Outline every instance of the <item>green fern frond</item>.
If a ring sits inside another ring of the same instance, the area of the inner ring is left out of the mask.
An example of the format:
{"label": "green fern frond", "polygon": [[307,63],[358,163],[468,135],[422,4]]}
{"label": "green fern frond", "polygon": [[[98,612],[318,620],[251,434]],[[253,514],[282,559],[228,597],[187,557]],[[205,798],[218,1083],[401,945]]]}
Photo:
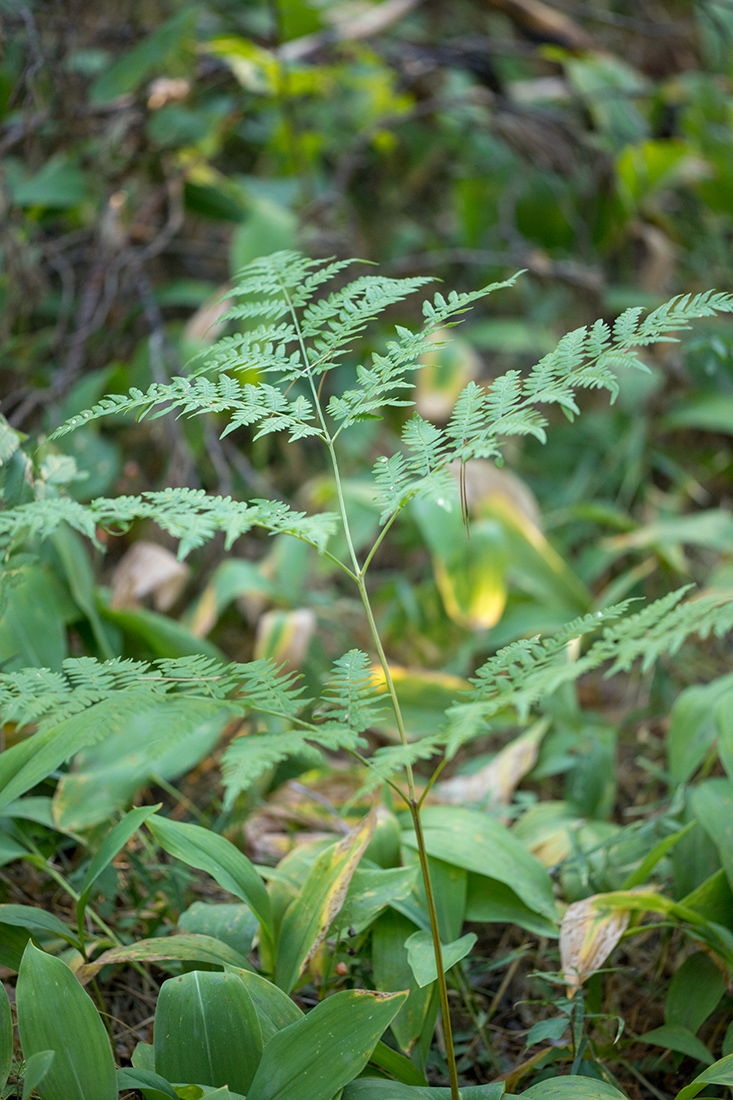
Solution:
{"label": "green fern frond", "polygon": [[[488,722],[503,709],[514,708],[521,722],[525,722],[531,709],[540,699],[553,693],[564,683],[573,682],[588,672],[610,662],[606,675],[629,669],[637,659],[642,659],[642,670],[648,670],[663,653],[675,653],[690,635],[726,634],[733,626],[733,597],[728,593],[709,593],[683,601],[689,586],[672,593],[629,616],[623,615],[631,601],[577,619],[549,638],[521,640],[501,650],[481,667],[473,680],[473,689],[447,712],[448,722],[445,732],[446,752],[451,757],[464,742],[485,731]],[[568,643],[596,631],[603,626],[602,634],[581,656],[572,661],[567,651]],[[615,625],[603,625],[617,619]]]}
{"label": "green fern frond", "polygon": [[334,662],[333,669],[325,687],[322,701],[315,716],[323,721],[318,726],[319,731],[337,736],[340,731],[348,731],[357,735],[377,723],[384,708],[384,696],[376,689],[374,669],[368,656],[360,650],[353,649]]}
{"label": "green fern frond", "polygon": [[43,499],[0,513],[0,548],[6,551],[39,535],[49,536],[64,522],[97,544],[96,527],[120,532],[139,519],[150,519],[179,541],[179,558],[183,559],[194,549],[209,541],[218,532],[224,532],[227,550],[242,535],[257,526],[275,534],[288,534],[307,542],[322,552],[336,527],[336,516],[331,513],[307,514],[295,511],[283,502],[261,499],[245,502],[235,501],[228,497],[208,496],[205,491],[180,487],[111,499],[99,497],[86,506],[66,498]]}
{"label": "green fern frond", "polygon": [[352,801],[364,798],[385,783],[403,777],[406,766],[411,767],[420,761],[429,759],[442,750],[443,736],[435,733],[406,744],[384,746],[377,749],[370,758],[364,779]]}

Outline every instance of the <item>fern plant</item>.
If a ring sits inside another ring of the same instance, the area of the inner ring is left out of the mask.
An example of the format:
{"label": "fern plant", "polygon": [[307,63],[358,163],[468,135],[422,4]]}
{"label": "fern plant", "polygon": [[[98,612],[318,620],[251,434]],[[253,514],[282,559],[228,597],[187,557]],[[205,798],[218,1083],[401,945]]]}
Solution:
{"label": "fern plant", "polygon": [[[0,543],[7,565],[31,538],[47,537],[64,523],[94,542],[98,527],[120,531],[137,519],[150,519],[178,540],[180,558],[223,531],[227,548],[253,527],[302,539],[337,566],[358,590],[372,641],[372,655],[353,649],[336,661],[320,701],[305,698],[296,680],[268,661],[224,665],[203,657],[158,661],[68,659],[59,674],[36,668],[0,675],[0,706],[5,721],[35,733],[0,756],[0,810],[76,754],[148,707],[161,703],[162,736],[175,737],[184,727],[186,706],[195,714],[271,715],[280,721],[235,739],[224,753],[223,770],[228,803],[273,765],[311,745],[347,751],[365,767],[364,793],[386,783],[400,793],[412,817],[430,919],[453,1100],[458,1100],[458,1085],[436,912],[421,822],[422,801],[441,768],[464,743],[485,733],[497,712],[511,706],[524,723],[538,700],[593,668],[626,669],[639,657],[646,668],[663,652],[674,652],[691,632],[721,634],[733,626],[733,603],[729,597],[678,592],[630,615],[628,602],[576,620],[549,638],[522,640],[497,653],[476,672],[470,692],[450,707],[441,731],[416,739],[409,738],[368,591],[368,572],[385,537],[410,500],[423,497],[448,510],[460,506],[453,469],[475,458],[501,460],[503,442],[511,436],[530,435],[545,441],[548,406],[557,405],[571,418],[579,413],[579,392],[601,388],[616,396],[618,369],[645,369],[640,350],[690,326],[692,319],[733,311],[733,295],[711,293],[679,297],[646,315],[639,309],[626,310],[611,329],[604,321],[574,330],[526,374],[512,369],[485,387],[472,382],[464,388],[445,427],[436,426],[414,412],[414,375],[426,353],[439,346],[439,329],[457,323],[477,299],[514,283],[514,278],[468,294],[437,294],[423,304],[423,327],[418,333],[398,326],[394,340],[356,369],[355,382],[324,400],[325,378],[351,351],[371,321],[428,281],[364,275],[323,297],[318,293],[350,263],[313,260],[285,251],[251,263],[239,277],[226,318],[244,323],[244,333],[218,341],[182,378],[106,398],[57,429],[56,438],[100,417],[131,413],[138,417],[226,415],[224,434],[247,427],[256,439],[273,432],[320,441],[329,459],[338,512],[308,515],[273,500],[239,501],[182,488],[83,503],[46,491],[0,513]],[[361,421],[382,416],[387,409],[403,410],[402,447],[377,459],[371,472],[381,531],[364,556],[356,552],[339,463],[340,436]],[[369,754],[365,734],[385,705],[392,708],[400,742]],[[414,766],[437,758],[438,763],[425,790],[418,796]],[[343,561],[329,550],[329,537],[340,527],[348,553]],[[386,693],[375,686],[373,658],[381,668]],[[571,660],[569,644],[581,639],[584,648]]]}

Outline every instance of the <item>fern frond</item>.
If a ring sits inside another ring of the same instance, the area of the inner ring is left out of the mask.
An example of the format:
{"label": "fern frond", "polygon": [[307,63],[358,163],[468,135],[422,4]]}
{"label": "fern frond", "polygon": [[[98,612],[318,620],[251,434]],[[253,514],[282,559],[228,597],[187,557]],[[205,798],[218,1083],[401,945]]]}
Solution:
{"label": "fern frond", "polygon": [[[684,600],[689,587],[672,593],[630,616],[623,615],[631,601],[577,619],[549,638],[521,640],[501,650],[478,670],[467,698],[450,708],[445,732],[447,753],[451,756],[463,742],[484,731],[488,722],[500,711],[510,707],[516,710],[521,722],[525,722],[532,707],[544,696],[549,696],[564,683],[573,682],[585,673],[610,662],[606,675],[629,669],[637,659],[642,659],[642,670],[648,670],[663,653],[675,653],[690,635],[724,634],[733,628],[733,594],[710,593]],[[602,635],[576,660],[569,660],[567,643],[594,631],[603,626]],[[613,625],[603,625],[618,619]]]}
{"label": "fern frond", "polygon": [[220,531],[224,533],[226,549],[230,549],[236,539],[254,527],[260,527],[274,534],[290,534],[323,551],[336,526],[337,518],[333,513],[308,514],[295,511],[283,502],[263,499],[241,502],[225,497],[209,496],[205,491],[180,487],[111,499],[99,497],[86,506],[64,497],[31,502],[0,514],[0,548],[5,550],[40,535],[49,536],[64,522],[99,545],[95,535],[97,527],[117,531],[124,530],[137,519],[148,518],[179,541],[179,558],[184,559],[191,550],[201,546]]}
{"label": "fern frond", "polygon": [[224,807],[229,810],[240,793],[252,787],[262,775],[281,762],[310,749],[307,731],[288,729],[261,733],[247,731],[230,743],[222,757],[222,777],[225,788]]}
{"label": "fern frond", "polygon": [[373,754],[369,761],[364,780],[352,801],[362,799],[386,782],[403,776],[406,766],[412,766],[421,760],[430,759],[441,750],[443,738],[441,734],[432,734],[404,745],[400,744],[380,747]]}
{"label": "fern frond", "polygon": [[[315,717],[324,719],[318,727],[319,731],[336,737],[343,730],[358,735],[377,723],[384,708],[384,696],[377,690],[374,670],[368,656],[360,650],[353,649],[334,662],[332,673],[325,687],[322,702]],[[356,741],[349,747],[355,747]]]}
{"label": "fern frond", "polygon": [[379,522],[383,524],[394,512],[398,511],[411,498],[408,490],[409,478],[407,462],[404,456],[398,452],[389,457],[384,456],[377,460],[373,469],[374,474],[375,492],[374,500],[381,507]]}
{"label": "fern frond", "polygon": [[368,323],[385,310],[430,281],[426,278],[391,279],[375,276],[364,276],[306,309],[303,314],[301,329],[304,338],[313,340],[315,359],[321,371],[332,365],[337,350],[339,358],[345,353],[349,344],[364,331]]}
{"label": "fern frond", "polygon": [[460,315],[465,312],[476,302],[486,297],[497,290],[511,288],[522,273],[521,270],[507,280],[486,285],[477,291],[462,293],[451,291],[446,299],[442,294],[436,293],[432,303],[426,300],[423,304],[423,316],[429,328],[434,330],[445,326],[449,319]]}

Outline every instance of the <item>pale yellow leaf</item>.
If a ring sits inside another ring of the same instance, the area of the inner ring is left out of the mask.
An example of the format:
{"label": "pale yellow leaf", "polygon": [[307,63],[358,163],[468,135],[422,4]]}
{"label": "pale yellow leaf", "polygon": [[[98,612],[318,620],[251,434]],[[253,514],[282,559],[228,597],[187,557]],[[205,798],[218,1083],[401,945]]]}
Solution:
{"label": "pale yellow leaf", "polygon": [[628,926],[631,914],[630,910],[609,906],[609,895],[597,894],[574,903],[568,907],[561,923],[560,942],[561,963],[568,998],[572,998],[579,987],[602,966],[620,940]]}
{"label": "pale yellow leaf", "polygon": [[132,545],[117,565],[112,576],[110,606],[115,609],[138,606],[145,597],[151,596],[156,610],[165,611],[170,608],[185,587],[190,571],[186,564],[178,561],[174,555],[164,547],[147,541],[139,541]]}

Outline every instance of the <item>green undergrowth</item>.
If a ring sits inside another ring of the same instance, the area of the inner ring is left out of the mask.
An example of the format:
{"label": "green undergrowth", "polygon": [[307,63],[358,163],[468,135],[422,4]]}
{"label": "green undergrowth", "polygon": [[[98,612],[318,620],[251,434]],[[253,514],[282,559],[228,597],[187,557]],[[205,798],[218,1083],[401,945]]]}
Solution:
{"label": "green undergrowth", "polygon": [[[224,320],[236,327],[171,380],[96,399],[34,445],[3,422],[0,443],[3,549],[0,796],[2,883],[0,958],[16,1005],[0,994],[0,1085],[5,1096],[60,1098],[247,1096],[248,1100],[386,1100],[527,1098],[673,1096],[680,1100],[733,1081],[728,973],[733,964],[733,783],[733,686],[722,657],[733,620],[731,589],[720,567],[714,584],[667,585],[663,533],[643,534],[657,556],[623,571],[610,547],[602,570],[574,568],[544,535],[527,489],[503,464],[520,440],[551,446],[559,412],[571,425],[602,391],[622,400],[631,374],[648,372],[649,351],[702,318],[733,312],[732,295],[706,292],[576,329],[528,370],[463,381],[447,414],[426,415],[423,383],[470,309],[489,294],[513,291],[515,278],[468,293],[435,293],[423,303],[421,328],[390,320],[427,281],[362,274],[347,282],[351,261],[320,261],[288,250],[253,262],[239,273]],[[246,499],[177,487],[88,500],[73,491],[84,471],[61,445],[79,429],[134,413],[139,425],[165,417],[215,424],[217,439],[274,440],[319,471],[300,499]],[[218,544],[222,554],[196,595],[174,614],[146,607],[120,562],[106,591],[90,557],[121,534],[145,560],[137,581],[165,562],[164,582],[185,582],[184,561]],[[431,577],[419,614],[429,621],[421,662],[400,665],[392,655],[415,553]],[[226,659],[226,625],[236,613],[258,623],[251,654]],[[726,512],[703,513],[712,549],[727,539]],[[721,672],[701,687],[685,669],[698,661]],[[522,1010],[503,1003],[516,975],[522,976]],[[640,1019],[633,1011],[633,983],[652,1006]],[[642,600],[642,581],[655,571],[658,598]],[[624,753],[643,778],[627,780]]]}

